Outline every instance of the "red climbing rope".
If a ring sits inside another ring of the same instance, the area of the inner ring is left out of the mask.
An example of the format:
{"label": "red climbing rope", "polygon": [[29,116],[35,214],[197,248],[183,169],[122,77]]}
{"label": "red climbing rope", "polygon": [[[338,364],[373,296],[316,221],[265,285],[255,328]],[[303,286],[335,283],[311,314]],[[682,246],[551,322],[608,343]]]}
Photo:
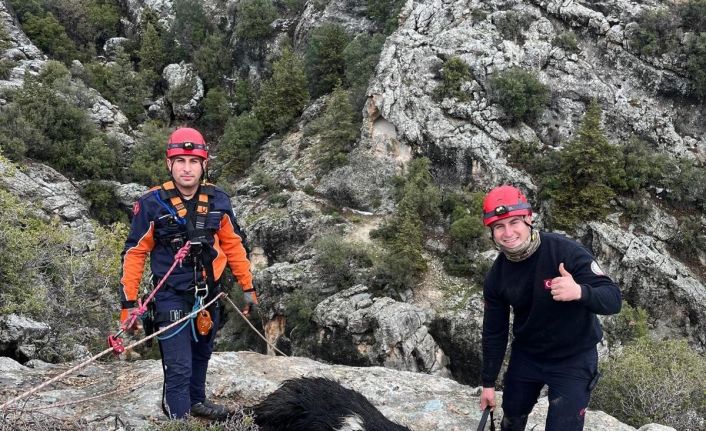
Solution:
{"label": "red climbing rope", "polygon": [[136,320],[142,316],[147,311],[147,305],[153,298],[157,292],[162,286],[168,277],[175,268],[177,264],[181,265],[182,261],[185,259],[189,252],[191,244],[190,242],[185,242],[187,243],[178,250],[174,257],[174,261],[172,265],[157,285],[143,303],[138,297],[138,307],[132,311],[128,319],[127,319],[122,323],[119,331],[114,335],[109,335],[107,340],[108,344],[117,356],[125,350],[122,339],[120,337],[123,333],[134,325]]}

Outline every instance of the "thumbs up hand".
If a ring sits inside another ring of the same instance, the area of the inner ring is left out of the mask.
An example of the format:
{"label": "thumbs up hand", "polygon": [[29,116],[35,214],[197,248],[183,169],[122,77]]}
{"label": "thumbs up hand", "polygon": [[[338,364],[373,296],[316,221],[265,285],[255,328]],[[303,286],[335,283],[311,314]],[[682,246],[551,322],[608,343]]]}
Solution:
{"label": "thumbs up hand", "polygon": [[581,287],[574,280],[572,275],[564,268],[563,261],[559,266],[559,270],[560,276],[552,279],[551,284],[551,295],[555,301],[570,301],[579,300],[581,297]]}

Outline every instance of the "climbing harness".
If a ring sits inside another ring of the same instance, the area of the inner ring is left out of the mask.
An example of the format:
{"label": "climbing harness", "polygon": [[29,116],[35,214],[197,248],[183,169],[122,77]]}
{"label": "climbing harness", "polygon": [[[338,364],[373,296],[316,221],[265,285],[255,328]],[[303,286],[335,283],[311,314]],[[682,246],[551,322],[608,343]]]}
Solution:
{"label": "climbing harness", "polygon": [[200,185],[198,198],[195,208],[195,217],[192,218],[180,194],[173,181],[167,181],[161,185],[157,195],[159,201],[169,212],[171,216],[175,219],[176,223],[185,227],[186,231],[165,239],[169,246],[174,250],[186,242],[191,242],[192,248],[190,255],[194,264],[195,279],[197,284],[204,283],[215,292],[216,282],[213,270],[213,262],[214,256],[209,252],[207,238],[211,233],[206,228],[206,223],[209,212],[209,200],[215,193],[215,186],[207,182]]}

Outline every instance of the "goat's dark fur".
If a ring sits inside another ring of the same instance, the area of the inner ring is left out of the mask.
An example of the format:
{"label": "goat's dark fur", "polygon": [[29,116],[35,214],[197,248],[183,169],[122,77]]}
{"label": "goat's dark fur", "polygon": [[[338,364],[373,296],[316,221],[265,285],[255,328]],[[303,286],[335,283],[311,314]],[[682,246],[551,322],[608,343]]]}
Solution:
{"label": "goat's dark fur", "polygon": [[304,377],[286,381],[275,391],[254,407],[255,420],[261,431],[328,431],[351,428],[343,428],[346,423],[346,418],[358,415],[365,431],[410,431],[410,430],[387,419],[360,393],[344,387],[332,380],[324,378],[308,378]]}

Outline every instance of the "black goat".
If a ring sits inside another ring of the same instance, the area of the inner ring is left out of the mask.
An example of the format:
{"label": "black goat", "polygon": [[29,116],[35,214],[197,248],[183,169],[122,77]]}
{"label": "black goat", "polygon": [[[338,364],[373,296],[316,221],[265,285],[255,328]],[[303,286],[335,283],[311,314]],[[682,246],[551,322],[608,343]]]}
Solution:
{"label": "black goat", "polygon": [[331,379],[302,377],[285,381],[281,386],[253,408],[256,423],[262,431],[412,431],[385,418],[362,394],[344,387]]}

